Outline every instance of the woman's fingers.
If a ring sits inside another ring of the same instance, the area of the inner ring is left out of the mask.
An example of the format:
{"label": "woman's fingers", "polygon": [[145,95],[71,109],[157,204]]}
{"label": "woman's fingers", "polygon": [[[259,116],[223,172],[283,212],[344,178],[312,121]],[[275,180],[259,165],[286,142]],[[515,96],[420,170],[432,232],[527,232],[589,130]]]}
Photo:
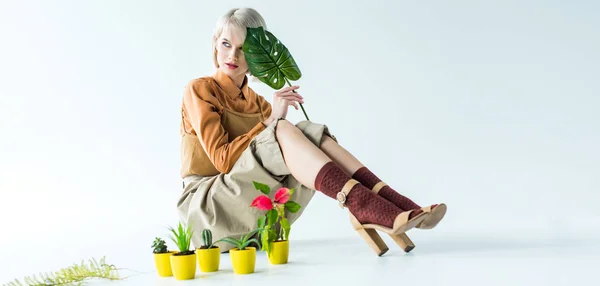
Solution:
{"label": "woman's fingers", "polygon": [[289,86],[291,87],[287,87],[283,88],[276,92],[276,94],[279,94],[288,92],[292,92],[292,90],[295,90],[299,88],[299,86]]}
{"label": "woman's fingers", "polygon": [[294,93],[290,94],[283,94],[279,96],[281,99],[297,101],[297,102],[304,103],[303,97],[297,94],[293,94]]}
{"label": "woman's fingers", "polygon": [[290,96],[288,95],[299,96],[301,98],[303,98],[301,94],[292,92],[287,92],[279,94],[279,96]]}
{"label": "woman's fingers", "polygon": [[286,110],[288,106],[293,106],[297,111],[299,108],[298,104],[300,104],[304,103],[304,99],[299,93],[293,92],[299,88],[299,86],[291,86],[289,87],[283,88],[275,93],[275,100],[282,103]]}
{"label": "woman's fingers", "polygon": [[288,98],[283,98],[284,100],[293,102],[297,102],[301,104],[305,103],[304,102],[304,100],[297,98],[292,97]]}
{"label": "woman's fingers", "polygon": [[300,93],[295,93],[290,91],[288,92],[278,93],[275,95],[279,97],[292,95],[294,96],[298,96],[302,98],[302,95],[298,94]]}

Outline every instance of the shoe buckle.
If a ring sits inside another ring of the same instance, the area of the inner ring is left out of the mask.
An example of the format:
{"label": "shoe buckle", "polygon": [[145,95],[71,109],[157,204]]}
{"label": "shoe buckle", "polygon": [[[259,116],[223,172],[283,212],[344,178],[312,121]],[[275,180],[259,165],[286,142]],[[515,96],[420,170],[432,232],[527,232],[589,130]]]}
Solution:
{"label": "shoe buckle", "polygon": [[340,207],[342,208],[347,207],[345,203],[347,199],[347,197],[350,192],[355,185],[359,184],[359,182],[358,181],[354,179],[350,179],[349,181],[345,183],[345,184],[340,191],[336,194],[336,198],[339,203]]}
{"label": "shoe buckle", "polygon": [[346,194],[342,191],[341,191],[337,193],[336,198],[339,203],[339,206],[342,208],[346,207],[345,203],[346,199]]}

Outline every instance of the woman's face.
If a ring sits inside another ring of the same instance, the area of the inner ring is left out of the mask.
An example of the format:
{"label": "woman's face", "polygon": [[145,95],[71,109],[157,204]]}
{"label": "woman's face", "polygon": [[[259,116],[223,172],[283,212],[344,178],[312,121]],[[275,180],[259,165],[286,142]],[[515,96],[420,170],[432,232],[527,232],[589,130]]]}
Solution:
{"label": "woman's face", "polygon": [[241,33],[237,32],[233,27],[224,31],[217,40],[216,44],[217,56],[217,60],[220,70],[235,81],[238,80],[241,82],[248,70],[248,68],[242,48],[245,38],[242,37]]}

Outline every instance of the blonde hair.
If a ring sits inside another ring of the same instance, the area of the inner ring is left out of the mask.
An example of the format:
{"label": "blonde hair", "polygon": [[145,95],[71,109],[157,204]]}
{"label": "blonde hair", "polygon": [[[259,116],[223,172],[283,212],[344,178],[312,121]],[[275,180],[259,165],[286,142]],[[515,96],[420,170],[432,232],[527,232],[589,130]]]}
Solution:
{"label": "blonde hair", "polygon": [[235,8],[230,10],[225,14],[219,18],[213,33],[212,45],[213,53],[213,63],[218,69],[217,52],[216,47],[217,41],[222,33],[227,31],[230,29],[236,29],[245,40],[246,28],[251,28],[262,27],[266,30],[266,23],[262,16],[254,9],[250,8]]}

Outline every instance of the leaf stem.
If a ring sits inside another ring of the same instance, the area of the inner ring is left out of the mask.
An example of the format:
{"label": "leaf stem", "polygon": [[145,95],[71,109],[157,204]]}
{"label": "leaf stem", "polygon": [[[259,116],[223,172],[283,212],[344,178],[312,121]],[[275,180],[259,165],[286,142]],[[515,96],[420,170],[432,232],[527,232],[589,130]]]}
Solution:
{"label": "leaf stem", "polygon": [[[302,104],[300,102],[300,106],[305,116],[307,121],[310,121],[308,117]],[[284,77],[288,85],[289,86],[291,87],[292,86],[289,80],[285,77]],[[297,93],[295,90],[292,92]]]}

